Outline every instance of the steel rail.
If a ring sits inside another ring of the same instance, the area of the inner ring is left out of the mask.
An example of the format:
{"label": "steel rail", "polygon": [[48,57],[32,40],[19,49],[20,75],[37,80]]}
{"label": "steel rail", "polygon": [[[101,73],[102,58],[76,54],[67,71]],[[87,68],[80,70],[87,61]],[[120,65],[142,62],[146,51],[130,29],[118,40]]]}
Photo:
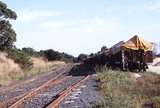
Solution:
{"label": "steel rail", "polygon": [[46,108],[58,108],[59,104],[68,96],[74,91],[84,82],[90,78],[90,75],[87,76],[81,80],[77,83],[68,87],[68,88],[60,93],[58,98],[54,100],[53,99],[53,103],[52,101]]}

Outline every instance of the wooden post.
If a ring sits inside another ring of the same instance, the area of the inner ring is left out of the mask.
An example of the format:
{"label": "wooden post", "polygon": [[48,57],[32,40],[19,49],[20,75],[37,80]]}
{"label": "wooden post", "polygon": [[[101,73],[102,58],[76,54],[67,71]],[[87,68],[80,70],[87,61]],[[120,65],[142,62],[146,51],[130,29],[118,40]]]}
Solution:
{"label": "wooden post", "polygon": [[124,56],[124,50],[122,50],[122,70],[125,70],[125,56],[124,58],[125,54]]}

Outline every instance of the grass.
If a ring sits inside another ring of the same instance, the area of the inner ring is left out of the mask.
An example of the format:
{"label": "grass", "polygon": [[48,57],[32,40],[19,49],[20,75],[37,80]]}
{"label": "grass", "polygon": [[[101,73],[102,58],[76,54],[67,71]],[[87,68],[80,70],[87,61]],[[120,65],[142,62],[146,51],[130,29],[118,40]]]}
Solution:
{"label": "grass", "polygon": [[108,70],[107,68],[99,68],[101,69],[96,69],[98,74],[97,79],[100,83],[99,87],[104,97],[104,100],[100,103],[99,103],[93,107],[96,108],[143,108],[141,107],[145,104],[153,104],[156,108],[160,108],[160,75],[155,74],[151,73],[142,73],[141,77],[137,78],[134,79],[132,76],[133,74],[129,72],[125,72]]}
{"label": "grass", "polygon": [[24,80],[31,77],[34,77],[40,74],[48,72],[51,70],[55,69],[57,67],[54,65],[52,66],[48,66],[44,68],[33,68],[29,70],[24,70],[20,72],[13,72],[9,74],[9,77],[14,80],[19,81],[20,80]]}
{"label": "grass", "polygon": [[43,73],[47,72],[56,68],[57,66],[62,64],[62,62],[54,61],[56,62],[50,62],[43,60],[45,59],[39,58],[32,58],[33,64],[32,68],[28,69],[30,70],[23,69],[16,63],[11,59],[7,57],[8,56],[4,53],[0,53],[0,85],[7,85],[13,83],[11,82],[15,82],[27,79],[28,78],[36,76]]}
{"label": "grass", "polygon": [[30,77],[36,76],[40,74],[48,72],[55,69],[60,63],[63,63],[61,62],[56,61],[58,62],[49,62],[45,61],[41,58],[32,58],[33,62],[33,67],[29,70],[23,70],[23,72],[21,72],[17,74],[18,73],[13,74],[13,72],[10,76],[13,78],[11,79],[19,80],[23,80]]}

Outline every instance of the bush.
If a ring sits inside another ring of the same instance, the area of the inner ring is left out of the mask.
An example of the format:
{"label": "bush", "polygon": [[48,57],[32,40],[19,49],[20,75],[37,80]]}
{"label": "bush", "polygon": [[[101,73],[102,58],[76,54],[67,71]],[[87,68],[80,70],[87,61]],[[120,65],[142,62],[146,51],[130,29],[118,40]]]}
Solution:
{"label": "bush", "polygon": [[140,108],[141,104],[141,95],[136,90],[134,83],[131,79],[129,73],[125,72],[116,71],[108,70],[107,68],[97,69],[98,75],[97,80],[101,82],[100,83],[99,87],[102,92],[104,96],[104,101],[95,106],[95,108]]}
{"label": "bush", "polygon": [[73,56],[63,52],[64,53],[61,53],[57,51],[51,50],[53,49],[47,49],[49,50],[40,51],[39,54],[44,57],[48,59],[48,61],[54,61],[55,60],[64,61],[68,63],[69,62],[74,62],[75,60],[75,58]]}
{"label": "bush", "polygon": [[30,56],[29,56],[25,53],[22,51],[18,49],[9,49],[7,50],[8,56],[8,57],[12,59],[17,63],[19,64],[22,69],[30,69],[31,68],[33,64],[31,59]]}
{"label": "bush", "polygon": [[105,96],[104,101],[94,106],[93,108],[134,108],[133,101],[132,103],[132,98],[131,97],[127,95],[123,95],[117,96],[113,94],[110,94],[110,96],[108,95],[109,96]]}
{"label": "bush", "polygon": [[48,50],[40,51],[41,55],[42,55],[48,59],[48,61],[50,61],[59,60],[61,57],[59,53],[51,49]]}
{"label": "bush", "polygon": [[29,48],[22,48],[22,51],[30,56],[39,57],[40,57],[40,56],[39,52],[38,52],[32,48],[28,47]]}
{"label": "bush", "polygon": [[156,108],[160,108],[160,96],[156,96],[152,98],[152,101],[155,107]]}
{"label": "bush", "polygon": [[148,72],[146,73],[141,73],[141,77],[134,79],[133,80],[132,73],[126,72],[114,71],[106,69],[108,68],[103,67],[101,68],[96,68],[97,73],[98,75],[97,80],[101,82],[100,83],[99,87],[102,92],[104,97],[104,101],[103,101],[94,107],[97,108],[143,108],[141,107],[146,105],[150,106],[154,106],[156,108],[160,108],[160,75],[153,73]]}
{"label": "bush", "polygon": [[80,54],[77,59],[78,59],[78,62],[82,62],[87,59],[87,56],[89,55],[85,54]]}

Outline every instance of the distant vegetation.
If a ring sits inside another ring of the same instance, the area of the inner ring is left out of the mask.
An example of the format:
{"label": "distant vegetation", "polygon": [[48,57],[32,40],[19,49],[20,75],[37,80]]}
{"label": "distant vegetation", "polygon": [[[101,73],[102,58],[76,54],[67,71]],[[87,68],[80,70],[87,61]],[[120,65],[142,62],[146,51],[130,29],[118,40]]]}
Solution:
{"label": "distant vegetation", "polygon": [[23,52],[30,56],[37,57],[42,57],[47,60],[50,61],[65,61],[66,63],[71,62],[75,62],[76,60],[77,59],[73,56],[69,54],[62,52],[63,53],[54,50],[52,49],[43,50],[37,51],[32,48],[28,47],[29,48],[22,48],[22,52]]}
{"label": "distant vegetation", "polygon": [[22,69],[31,69],[33,64],[30,56],[26,53],[21,50],[17,49],[10,49],[6,50],[6,51],[8,55],[7,57],[12,59],[16,62],[15,63],[19,64]]}
{"label": "distant vegetation", "polygon": [[16,42],[16,34],[14,30],[13,31],[12,26],[9,21],[11,19],[15,20],[17,17],[16,13],[12,10],[8,8],[6,4],[0,1],[0,51],[8,53],[8,57],[12,59],[17,63],[19,64],[22,69],[29,69],[31,68],[33,63],[32,62],[31,57],[42,57],[48,60],[48,61],[52,61],[57,60],[68,62],[74,62],[75,60],[73,56],[65,53],[61,53],[57,51],[52,50],[52,49],[40,51],[40,52],[37,51],[32,48],[22,48],[22,50],[16,48],[16,46],[14,46],[14,42]]}
{"label": "distant vegetation", "polygon": [[59,65],[60,65],[64,64],[63,60],[64,61],[67,63],[71,62],[75,62],[77,60],[73,56],[63,52],[63,53],[58,52],[51,49],[39,51],[36,51],[35,49],[28,47],[20,49],[17,48],[14,44],[16,41],[16,33],[12,27],[11,23],[10,25],[10,20],[16,20],[17,18],[16,12],[15,12],[7,7],[7,5],[1,1],[0,2],[0,86],[2,83],[2,85],[7,83],[7,84],[15,80],[21,80],[25,79],[34,75],[37,75],[44,72],[47,72],[54,69]]}
{"label": "distant vegetation", "polygon": [[78,62],[82,62],[87,59],[88,55],[86,54],[79,54],[78,58],[77,59]]}
{"label": "distant vegetation", "polygon": [[24,47],[26,48],[22,48],[22,51],[30,56],[39,57],[41,56],[39,52],[34,49],[30,47]]}
{"label": "distant vegetation", "polygon": [[53,49],[50,49],[46,50],[42,50],[39,52],[39,56],[40,55],[44,57],[49,61],[59,60],[60,61],[64,61],[68,63],[69,62],[75,62],[75,60],[74,56],[68,54],[63,52],[64,53],[61,53],[57,51],[51,50]]}

